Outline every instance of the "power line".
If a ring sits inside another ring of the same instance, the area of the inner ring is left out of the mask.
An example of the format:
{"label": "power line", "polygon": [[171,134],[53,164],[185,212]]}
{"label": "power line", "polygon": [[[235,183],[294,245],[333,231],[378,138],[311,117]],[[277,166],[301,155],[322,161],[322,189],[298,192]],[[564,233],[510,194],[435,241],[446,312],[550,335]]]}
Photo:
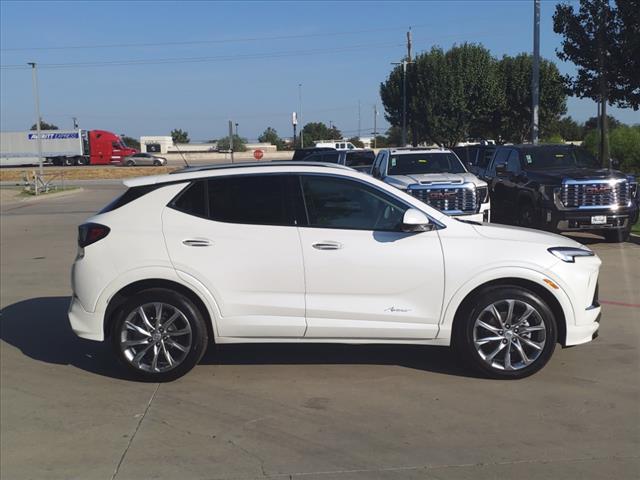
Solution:
{"label": "power line", "polygon": [[[94,49],[146,47],[186,46],[190,45],[211,44],[237,43],[258,41],[309,38],[331,37],[341,35],[355,35],[359,34],[386,31],[392,31],[406,28],[406,26],[383,27],[370,29],[316,33],[312,34],[300,34],[254,37],[242,37],[227,39],[218,39],[170,42],[136,43],[107,44],[87,45],[75,45],[40,47],[1,48],[0,51],[38,51],[61,50]],[[427,24],[412,25],[418,27],[430,26]]]}
{"label": "power line", "polygon": [[[200,57],[177,57],[167,58],[120,60],[88,62],[58,63],[39,63],[39,68],[78,68],[112,66],[151,65],[177,64],[184,63],[197,63],[271,58],[282,58],[286,57],[347,52],[357,50],[377,48],[388,48],[401,46],[404,44],[392,43],[385,44],[364,44],[341,47],[330,49],[326,48],[268,53],[242,54]],[[16,70],[30,68],[25,64],[9,64],[5,65],[0,65],[0,68],[5,70],[16,69]]]}

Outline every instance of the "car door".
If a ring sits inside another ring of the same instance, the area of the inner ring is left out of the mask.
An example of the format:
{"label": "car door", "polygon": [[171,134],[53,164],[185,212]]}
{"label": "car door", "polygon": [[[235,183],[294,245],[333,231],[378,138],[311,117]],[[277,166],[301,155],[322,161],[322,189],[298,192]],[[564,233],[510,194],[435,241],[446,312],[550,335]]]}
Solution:
{"label": "car door", "polygon": [[444,278],[443,255],[437,230],[419,233],[404,233],[400,228],[404,212],[410,207],[396,197],[381,189],[358,179],[320,174],[304,174],[300,176],[306,213],[306,217],[299,228],[305,268],[307,330],[305,338],[396,339],[434,338],[437,334],[443,298]]}
{"label": "car door", "polygon": [[504,205],[508,212],[512,212],[511,219],[512,221],[516,220],[519,212],[519,207],[518,202],[519,192],[524,188],[523,183],[522,167],[520,161],[518,150],[511,149],[506,162],[506,174],[503,179],[503,187]]}
{"label": "car door", "polygon": [[502,167],[505,168],[511,149],[507,148],[500,148],[495,153],[490,167],[485,178],[489,185],[492,211],[492,217],[496,220],[503,220],[508,217],[507,194],[505,186],[505,174],[498,175],[497,171]]}
{"label": "car door", "polygon": [[291,207],[294,203],[290,197],[292,181],[297,188],[298,177],[278,174],[234,175],[196,181],[172,202],[163,212],[163,231],[170,258],[179,275],[187,282],[201,284],[214,296],[219,312],[218,335],[228,337],[302,337],[305,331],[304,278],[301,247]]}

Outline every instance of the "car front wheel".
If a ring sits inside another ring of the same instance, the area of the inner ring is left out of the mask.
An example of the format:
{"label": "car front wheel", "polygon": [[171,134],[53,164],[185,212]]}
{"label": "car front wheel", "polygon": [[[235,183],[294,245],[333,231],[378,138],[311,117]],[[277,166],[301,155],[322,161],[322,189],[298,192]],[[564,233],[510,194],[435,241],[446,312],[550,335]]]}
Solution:
{"label": "car front wheel", "polygon": [[112,327],[111,338],[116,355],[123,365],[138,378],[150,381],[168,381],[173,380],[187,373],[199,362],[206,350],[208,339],[207,331],[202,314],[194,304],[186,297],[170,290],[152,289],[137,294],[128,300],[119,310]]}
{"label": "car front wheel", "polygon": [[471,366],[486,376],[501,379],[516,379],[526,377],[540,370],[548,361],[553,353],[557,339],[557,329],[554,316],[547,304],[534,293],[519,287],[496,287],[479,293],[472,301],[472,305],[460,317],[456,323],[454,345]]}

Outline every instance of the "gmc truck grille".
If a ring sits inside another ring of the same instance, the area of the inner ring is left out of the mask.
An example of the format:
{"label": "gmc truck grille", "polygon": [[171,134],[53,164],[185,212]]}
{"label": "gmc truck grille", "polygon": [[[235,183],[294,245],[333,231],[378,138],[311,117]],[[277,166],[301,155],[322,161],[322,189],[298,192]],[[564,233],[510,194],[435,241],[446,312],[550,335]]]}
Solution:
{"label": "gmc truck grille", "polygon": [[445,213],[449,213],[453,214],[460,213],[475,213],[477,209],[476,191],[475,188],[471,188],[449,187],[445,188],[438,186],[439,187],[414,188],[407,190],[410,194],[427,204]]}
{"label": "gmc truck grille", "polygon": [[561,199],[564,206],[568,208],[583,208],[604,207],[627,206],[631,196],[628,181],[621,181],[614,183],[607,181],[600,182],[578,183],[565,183],[562,188],[561,195]]}

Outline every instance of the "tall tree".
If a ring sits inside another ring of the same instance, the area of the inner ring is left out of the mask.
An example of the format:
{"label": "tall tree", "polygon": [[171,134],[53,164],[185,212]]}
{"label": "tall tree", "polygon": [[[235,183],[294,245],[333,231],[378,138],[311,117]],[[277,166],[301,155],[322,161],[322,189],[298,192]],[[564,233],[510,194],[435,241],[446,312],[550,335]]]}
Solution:
{"label": "tall tree", "polygon": [[[54,124],[50,124],[45,121],[41,120],[40,122],[41,126],[41,130],[57,130],[60,128]],[[37,125],[33,124],[30,129],[30,130],[34,131],[37,130]]]}
{"label": "tall tree", "polygon": [[[531,107],[532,103],[531,82],[533,59],[531,55],[522,53],[514,57],[504,56],[499,62],[497,71],[500,88],[503,98],[498,107],[497,113],[492,119],[494,129],[493,134],[496,140],[520,143],[526,140],[529,136],[531,128]],[[562,78],[555,64],[543,58],[540,63],[540,99],[539,104],[540,134],[542,138],[554,133],[554,128],[560,118],[566,111],[566,92]]]}
{"label": "tall tree", "polygon": [[285,143],[283,139],[279,137],[278,133],[275,129],[271,127],[267,127],[263,133],[258,137],[258,142],[270,143],[276,146],[277,150],[284,150],[285,146]]}
{"label": "tall tree", "polygon": [[190,141],[188,134],[188,132],[181,129],[175,129],[171,131],[171,136],[174,144],[179,143],[189,143]]}
{"label": "tall tree", "polygon": [[[245,152],[247,149],[246,145],[248,140],[235,134],[233,136],[233,152]],[[217,141],[217,146],[218,150],[230,150],[230,144],[229,137],[223,137]]]}
{"label": "tall tree", "polygon": [[562,49],[556,52],[562,60],[571,61],[578,66],[577,74],[573,76],[567,75],[565,80],[573,94],[581,98],[590,98],[600,102],[601,126],[600,160],[605,167],[609,161],[608,126],[606,108],[609,103],[622,107],[630,107],[637,111],[640,106],[640,10],[640,0],[627,0],[611,2],[607,0],[580,0],[580,5],[577,12],[571,4],[561,4],[557,6],[553,18],[555,32],[563,35]]}
{"label": "tall tree", "polygon": [[573,141],[582,140],[584,136],[585,126],[578,123],[570,116],[559,119],[551,129],[553,133],[557,133],[564,141]]}
{"label": "tall tree", "polygon": [[[594,116],[585,121],[584,126],[585,131],[594,130],[598,129],[599,119],[598,117]],[[607,115],[607,119],[608,127],[612,130],[619,127],[623,125],[620,121],[611,115]]]}
{"label": "tall tree", "polygon": [[131,148],[133,148],[137,150],[140,150],[140,142],[136,139],[132,137],[124,135],[122,137],[121,135],[122,142],[127,146]]}

